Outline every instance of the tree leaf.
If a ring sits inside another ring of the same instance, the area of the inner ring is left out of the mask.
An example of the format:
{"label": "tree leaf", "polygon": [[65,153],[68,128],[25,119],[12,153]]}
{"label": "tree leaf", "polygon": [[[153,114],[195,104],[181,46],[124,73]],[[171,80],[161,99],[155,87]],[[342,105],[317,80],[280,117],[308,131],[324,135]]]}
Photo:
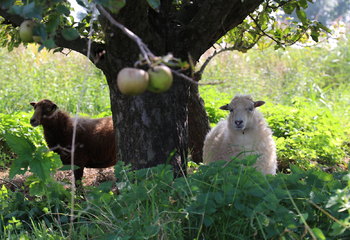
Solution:
{"label": "tree leaf", "polygon": [[159,10],[160,4],[160,0],[147,0],[148,3],[151,8],[158,12]]}
{"label": "tree leaf", "polygon": [[56,45],[53,39],[47,39],[47,40],[43,42],[43,46],[44,46],[49,49],[52,49],[56,47]]}
{"label": "tree leaf", "polygon": [[40,19],[42,19],[42,7],[38,5],[37,4],[36,6],[34,1],[30,3],[25,5],[19,6],[21,5],[14,5],[10,8],[10,12],[23,17],[27,19],[35,18]]}
{"label": "tree leaf", "polygon": [[326,240],[326,238],[323,233],[321,229],[315,227],[315,228],[312,229],[312,231],[315,235],[317,238],[317,239],[322,240]]}
{"label": "tree leaf", "polygon": [[121,9],[125,6],[126,1],[124,0],[98,0],[100,1],[96,1],[99,3],[110,10],[112,13],[117,14],[120,10]]}
{"label": "tree leaf", "polygon": [[305,9],[309,7],[308,6],[307,0],[300,0],[299,2],[299,6]]}
{"label": "tree leaf", "polygon": [[52,33],[55,32],[58,27],[60,23],[60,15],[56,14],[55,15],[51,15],[49,16],[49,20],[47,21],[45,25],[46,25],[46,29],[48,33]]}
{"label": "tree leaf", "polygon": [[80,35],[78,31],[74,28],[66,28],[61,31],[62,35],[66,40],[71,41],[75,40],[75,39],[79,38]]}
{"label": "tree leaf", "polygon": [[298,17],[303,24],[304,25],[308,24],[307,23],[307,16],[305,11],[299,8],[297,8],[296,13]]}
{"label": "tree leaf", "polygon": [[65,14],[63,15],[68,16],[70,15],[70,9],[67,7],[63,5],[59,5],[56,7],[56,11],[61,14]]}

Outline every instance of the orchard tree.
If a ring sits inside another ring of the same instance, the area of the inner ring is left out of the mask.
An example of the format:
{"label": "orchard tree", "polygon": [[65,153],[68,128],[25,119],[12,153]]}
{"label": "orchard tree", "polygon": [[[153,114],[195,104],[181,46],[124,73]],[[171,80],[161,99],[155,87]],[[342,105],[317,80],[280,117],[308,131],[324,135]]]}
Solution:
{"label": "orchard tree", "polygon": [[[228,50],[246,51],[265,39],[277,48],[283,48],[310,37],[316,42],[322,30],[328,31],[322,25],[307,18],[304,10],[313,1],[309,0],[152,0],[76,0],[86,10],[77,22],[72,16],[71,0],[0,0],[0,44],[10,50],[20,45],[26,39],[20,38],[18,27],[26,20],[32,20],[32,33],[39,49],[46,48],[56,52],[68,49],[84,54],[103,72],[109,85],[111,105],[118,147],[117,159],[131,164],[135,168],[144,168],[167,162],[173,164],[176,174],[184,174],[189,149],[195,161],[200,162],[204,138],[209,129],[208,118],[198,92],[198,82],[208,61],[195,73],[195,66],[202,54],[217,43],[224,47],[213,54]],[[137,67],[146,71],[157,65],[168,65],[172,70],[174,79],[170,89],[162,94],[149,91],[133,96],[122,94],[117,86],[116,80],[119,72],[124,68]],[[289,19],[284,16],[295,13],[297,19]]]}

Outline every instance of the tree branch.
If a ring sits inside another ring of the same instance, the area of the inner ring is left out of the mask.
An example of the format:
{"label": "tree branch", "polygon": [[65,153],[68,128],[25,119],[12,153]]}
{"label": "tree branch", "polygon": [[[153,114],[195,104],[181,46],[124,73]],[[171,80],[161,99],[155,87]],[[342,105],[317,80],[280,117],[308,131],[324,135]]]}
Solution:
{"label": "tree branch", "polygon": [[217,50],[216,48],[215,50],[205,61],[201,66],[199,70],[194,73],[194,78],[196,81],[200,81],[202,77],[204,71],[207,66],[214,57],[224,52],[237,50],[240,51],[246,51],[254,47],[261,37],[259,37],[253,42],[246,46],[242,46],[240,45],[241,41],[240,42],[236,42],[233,46],[228,47],[226,46]]}
{"label": "tree branch", "polygon": [[204,51],[209,48],[226,33],[233,28],[237,26],[246,18],[248,14],[254,11],[264,0],[247,0],[243,1],[239,0],[218,0],[214,1],[210,0],[200,1],[199,7],[191,21],[180,30],[179,39],[183,39],[185,41],[185,45],[194,46],[190,50],[190,54],[196,61]]}
{"label": "tree branch", "polygon": [[[300,36],[298,38],[291,42],[283,41],[281,41],[266,33],[261,27],[257,20],[250,14],[249,13],[249,17],[253,20],[255,24],[257,29],[261,32],[261,35],[259,36],[265,36],[267,37],[276,43],[276,44],[286,46],[290,46],[294,44],[299,41],[302,37],[302,34],[300,34]],[[306,31],[307,30],[302,31],[305,33]]]}
{"label": "tree branch", "polygon": [[[66,48],[80,53],[87,56],[89,39],[80,37],[71,41],[65,40],[61,34],[57,34],[54,39],[57,47],[62,48]],[[89,58],[99,69],[103,67],[102,59],[102,55],[105,49],[105,45],[102,43],[93,42],[92,40],[91,45],[91,54]],[[8,24],[14,27],[18,27],[25,20],[23,17],[9,13],[6,9],[0,8],[0,14],[5,20],[3,24]]]}
{"label": "tree branch", "polygon": [[147,46],[142,40],[141,38],[140,38],[134,33],[123,25],[116,21],[102,6],[98,5],[97,4],[97,8],[104,17],[108,19],[113,25],[117,27],[126,35],[137,44],[143,56],[148,63],[151,64],[149,57],[155,57],[155,55],[151,52]]}

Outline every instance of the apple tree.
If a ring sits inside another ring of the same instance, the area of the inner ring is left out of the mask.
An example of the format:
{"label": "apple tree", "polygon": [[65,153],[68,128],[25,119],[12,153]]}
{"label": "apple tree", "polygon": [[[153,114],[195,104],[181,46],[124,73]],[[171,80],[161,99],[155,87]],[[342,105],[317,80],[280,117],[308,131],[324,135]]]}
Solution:
{"label": "apple tree", "polygon": [[[204,67],[195,73],[195,66],[201,55],[216,43],[224,43],[227,47],[217,51],[232,50],[246,51],[265,39],[279,49],[310,37],[316,42],[322,31],[328,31],[320,23],[310,20],[304,11],[312,1],[308,0],[151,0],[82,0],[75,1],[86,11],[79,15],[79,20],[73,17],[72,1],[64,0],[0,0],[0,45],[10,50],[31,39],[20,39],[19,26],[26,20],[30,20],[34,23],[30,28],[39,49],[46,48],[56,52],[68,49],[84,54],[103,72],[109,85],[111,105],[118,147],[118,159],[131,164],[135,168],[144,168],[167,162],[174,166],[175,174],[182,174],[190,151],[195,161],[200,161],[203,142],[209,126],[203,103],[199,95],[197,82],[200,80]],[[118,73],[124,68],[137,67],[146,71],[157,65],[167,65],[172,69],[173,81],[169,90],[161,93],[146,91],[138,95],[127,95],[122,93],[116,84]],[[285,15],[295,13],[297,19],[288,19]]]}

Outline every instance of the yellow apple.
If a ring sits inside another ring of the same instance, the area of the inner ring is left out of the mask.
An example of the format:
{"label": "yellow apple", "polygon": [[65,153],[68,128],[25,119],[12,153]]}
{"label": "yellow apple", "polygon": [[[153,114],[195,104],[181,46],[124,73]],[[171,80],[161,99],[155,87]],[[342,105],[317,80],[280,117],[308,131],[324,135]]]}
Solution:
{"label": "yellow apple", "polygon": [[149,82],[149,77],[147,72],[141,69],[133,68],[124,68],[118,73],[117,80],[117,85],[120,92],[126,95],[131,95],[133,96],[138,95],[142,93],[147,89]]}
{"label": "yellow apple", "polygon": [[149,78],[150,83],[147,89],[148,90],[155,93],[159,93],[167,91],[172,85],[173,81],[173,78],[172,73],[170,68],[166,66],[156,66],[148,70]]}
{"label": "yellow apple", "polygon": [[19,33],[20,37],[23,42],[33,42],[33,28],[35,24],[32,20],[26,20],[22,22],[19,29]]}

